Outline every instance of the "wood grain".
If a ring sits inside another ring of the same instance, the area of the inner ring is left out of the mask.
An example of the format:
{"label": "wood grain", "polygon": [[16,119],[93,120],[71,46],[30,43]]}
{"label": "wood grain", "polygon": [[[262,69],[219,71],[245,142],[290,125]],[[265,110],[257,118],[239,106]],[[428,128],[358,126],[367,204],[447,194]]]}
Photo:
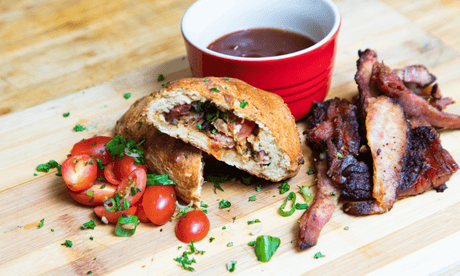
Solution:
{"label": "wood grain", "polygon": [[[142,223],[132,238],[115,237],[112,226],[103,225],[89,208],[76,204],[68,194],[62,180],[52,171],[34,176],[36,166],[52,159],[62,163],[73,144],[82,139],[96,135],[111,135],[116,121],[136,99],[162,87],[157,80],[158,74],[165,74],[166,81],[190,76],[179,28],[180,17],[191,1],[60,1],[9,1],[0,3],[0,113],[5,113],[0,118],[0,207],[0,270],[2,275],[84,275],[91,270],[93,275],[182,275],[187,273],[172,259],[181,255],[185,247],[174,236],[175,219],[163,226]],[[211,244],[207,239],[195,245],[206,254],[195,256],[197,263],[193,265],[199,275],[219,275],[227,273],[226,263],[231,260],[238,261],[234,275],[454,275],[460,272],[460,256],[457,251],[460,244],[460,177],[457,172],[447,184],[449,188],[443,193],[432,192],[398,201],[390,212],[382,215],[357,217],[344,214],[339,205],[330,221],[322,231],[316,247],[303,251],[297,248],[297,222],[302,212],[298,211],[289,217],[281,217],[277,210],[287,195],[279,195],[278,183],[263,182],[263,190],[257,193],[254,185],[247,186],[237,181],[223,183],[224,192],[214,192],[213,184],[205,183],[202,194],[204,202],[209,204],[208,212],[211,223],[210,237],[216,238]],[[439,0],[345,0],[336,2],[343,16],[336,62],[329,98],[337,96],[350,99],[358,92],[354,79],[358,49],[374,48],[387,65],[394,68],[412,64],[424,64],[437,76],[443,95],[451,97],[458,102],[447,109],[460,115],[460,44],[458,32],[460,9],[457,1]],[[263,228],[260,233],[280,237],[281,245],[269,263],[258,262],[253,247],[246,245],[256,237],[248,234],[260,225],[248,225],[247,220],[261,219]],[[306,174],[312,163],[309,149],[303,142],[303,151],[306,161],[298,176],[290,180],[291,190],[297,191],[297,186],[308,185],[316,193],[315,176]],[[444,131],[441,135],[442,145],[460,162],[460,131]],[[80,230],[79,226],[93,218],[98,225],[94,230]],[[219,209],[218,201],[227,198],[232,204],[230,211]],[[72,129],[77,123],[95,127],[90,131],[76,132]],[[61,245],[67,239],[74,241],[72,249]],[[312,258],[319,251],[327,256],[319,259]],[[44,217],[45,225],[39,230],[36,225]],[[299,121],[299,134],[304,130],[304,122]],[[257,195],[257,201],[249,202],[247,198]],[[123,93],[131,93],[131,99],[124,99]],[[71,112],[68,118],[62,117],[63,112]],[[234,247],[227,247],[227,242],[234,242]]]}

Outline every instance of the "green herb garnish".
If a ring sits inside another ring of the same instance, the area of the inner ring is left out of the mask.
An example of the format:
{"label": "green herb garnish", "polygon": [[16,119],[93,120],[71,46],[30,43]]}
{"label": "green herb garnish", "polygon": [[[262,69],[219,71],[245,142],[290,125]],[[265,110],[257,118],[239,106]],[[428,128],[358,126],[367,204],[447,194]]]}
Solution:
{"label": "green herb garnish", "polygon": [[163,74],[159,74],[157,79],[158,81],[159,82],[164,80],[165,78]]}
{"label": "green herb garnish", "polygon": [[232,247],[233,246],[233,242],[229,242],[227,245],[227,247]]}
{"label": "green herb garnish", "polygon": [[89,221],[85,223],[81,226],[80,225],[80,229],[93,229],[93,231],[96,226],[95,222],[92,220]]}
{"label": "green herb garnish", "polygon": [[214,241],[216,239],[214,237],[210,237],[209,241],[210,243]]}
{"label": "green herb garnish", "polygon": [[310,167],[307,173],[309,175],[313,174],[314,172],[312,168]]}
{"label": "green herb garnish", "polygon": [[321,252],[317,252],[314,256],[315,259],[318,259],[322,257],[324,257],[326,256],[321,253]]}
{"label": "green herb garnish", "polygon": [[229,200],[222,199],[220,202],[219,208],[222,209],[231,207],[231,202],[227,201]]}
{"label": "green herb garnish", "polygon": [[68,112],[64,113],[63,112],[63,117],[65,117],[65,118],[69,116],[71,114]]}
{"label": "green herb garnish", "polygon": [[43,217],[42,221],[41,219],[38,225],[38,227],[39,229],[43,227],[44,225],[44,220],[45,220]]}
{"label": "green herb garnish", "polygon": [[221,177],[213,176],[207,176],[206,181],[214,183],[215,191],[214,191],[216,194],[216,190],[219,189],[222,191],[224,191],[224,190],[220,185],[228,180],[228,176]]}
{"label": "green herb garnish", "polygon": [[247,221],[248,225],[250,225],[256,223],[258,223],[262,222],[258,219],[255,219],[257,220]]}
{"label": "green herb garnish", "polygon": [[126,93],[123,95],[125,99],[129,99],[131,97],[131,93]]}
{"label": "green herb garnish", "polygon": [[107,150],[112,156],[115,161],[117,154],[121,160],[124,156],[126,151],[133,153],[139,154],[139,157],[134,157],[135,161],[134,164],[138,164],[145,165],[145,157],[143,156],[144,152],[140,145],[146,140],[142,140],[139,144],[128,138],[125,139],[123,136],[116,136],[110,141],[106,144]]}
{"label": "green herb garnish", "polygon": [[244,100],[242,100],[240,104],[240,105],[241,108],[245,108],[248,104],[248,102]]}
{"label": "green herb garnish", "polygon": [[73,244],[72,241],[68,240],[65,241],[65,242],[60,245],[65,245],[66,247],[71,248]]}
{"label": "green herb garnish", "polygon": [[219,92],[221,91],[217,88],[219,87],[212,87],[214,88],[210,88],[210,90],[215,92]]}
{"label": "green herb garnish", "polygon": [[248,201],[256,201],[256,196],[252,196],[250,197],[249,197]]}
{"label": "green herb garnish", "polygon": [[289,191],[290,189],[290,185],[286,182],[285,182],[279,187],[280,189],[280,194],[283,194]]}
{"label": "green herb garnish", "polygon": [[167,174],[158,175],[154,173],[152,174],[147,174],[147,186],[160,185],[175,185],[177,184],[173,181],[169,179],[169,175]]}
{"label": "green herb garnish", "polygon": [[49,170],[53,168],[57,168],[58,170],[57,176],[62,176],[61,171],[61,167],[62,167],[58,162],[54,160],[50,160],[50,161],[44,164],[41,164],[36,167],[36,171],[41,172],[49,172]]}
{"label": "green herb garnish", "polygon": [[231,261],[228,263],[228,267],[227,268],[229,272],[233,272],[234,271],[236,267],[237,261]]}
{"label": "green herb garnish", "polygon": [[87,128],[82,125],[78,124],[74,127],[74,129],[76,132],[80,132],[86,130]]}

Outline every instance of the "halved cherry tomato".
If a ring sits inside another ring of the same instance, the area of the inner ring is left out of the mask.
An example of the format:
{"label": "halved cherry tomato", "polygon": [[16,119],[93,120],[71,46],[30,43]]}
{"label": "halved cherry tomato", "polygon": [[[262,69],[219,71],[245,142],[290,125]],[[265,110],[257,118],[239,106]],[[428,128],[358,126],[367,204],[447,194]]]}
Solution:
{"label": "halved cherry tomato", "polygon": [[[236,129],[239,126],[241,126],[238,133],[237,138],[238,140],[242,140],[249,136],[252,132],[255,127],[255,122],[247,120],[244,120],[240,118],[239,117],[235,123],[231,123],[229,125],[230,132],[232,129]],[[229,120],[230,120],[230,122],[234,121],[237,117],[236,116],[232,116]]]}
{"label": "halved cherry tomato", "polygon": [[71,151],[71,155],[75,155],[84,154],[92,155],[92,157],[100,159],[103,165],[110,163],[112,161],[112,157],[105,147],[107,143],[113,139],[111,137],[101,136],[97,136],[79,142],[74,145]]}
{"label": "halved cherry tomato", "polygon": [[209,231],[210,227],[210,223],[208,218],[206,214],[201,210],[193,210],[188,212],[187,212],[185,217],[181,217],[178,222],[175,230],[177,238],[184,243],[188,243],[193,240],[195,242],[201,241],[205,238]]}
{"label": "halved cherry tomato", "polygon": [[65,160],[62,165],[62,175],[66,184],[70,190],[75,191],[80,191],[85,190],[91,187],[95,181],[97,176],[97,165],[95,160],[86,154],[72,156]]}
{"label": "halved cherry tomato", "polygon": [[141,199],[137,205],[137,209],[136,216],[137,216],[139,221],[146,223],[150,221],[149,220],[147,216],[143,207],[143,200]]}
{"label": "halved cherry tomato", "polygon": [[135,214],[137,210],[137,206],[133,206],[128,209],[119,211],[112,211],[114,212],[109,211],[103,206],[98,206],[94,208],[95,215],[96,214],[99,218],[106,217],[109,223],[113,223],[115,224],[117,223],[120,216],[124,213],[128,215],[135,215]]}
{"label": "halved cherry tomato", "polygon": [[145,165],[138,164],[134,164],[135,160],[136,159],[132,157],[125,154],[123,158],[119,160],[115,160],[114,163],[113,172],[114,170],[115,175],[118,179],[122,179],[129,175],[130,173],[136,169],[144,169],[147,173],[147,169]]}
{"label": "halved cherry tomato", "polygon": [[123,207],[125,199],[129,202],[130,206],[131,206],[138,202],[144,193],[146,188],[146,173],[144,169],[137,169],[133,171],[127,176],[123,179],[120,185],[118,185],[117,193],[120,195],[120,201]]}
{"label": "halved cherry tomato", "polygon": [[104,176],[107,181],[114,185],[118,185],[121,184],[121,180],[117,178],[114,172],[114,162],[111,162],[105,167],[104,172]]}
{"label": "halved cherry tomato", "polygon": [[156,185],[152,186],[147,187],[143,196],[143,205],[145,213],[151,222],[157,225],[162,225],[166,223],[173,216],[176,206],[176,194],[172,185]]}
{"label": "halved cherry tomato", "polygon": [[[96,180],[93,185],[89,188],[85,190],[76,192],[68,190],[71,197],[76,201],[82,204],[91,206],[103,204],[108,198],[113,197],[117,189],[117,186],[112,185],[108,183]],[[100,187],[104,186],[104,188]]]}

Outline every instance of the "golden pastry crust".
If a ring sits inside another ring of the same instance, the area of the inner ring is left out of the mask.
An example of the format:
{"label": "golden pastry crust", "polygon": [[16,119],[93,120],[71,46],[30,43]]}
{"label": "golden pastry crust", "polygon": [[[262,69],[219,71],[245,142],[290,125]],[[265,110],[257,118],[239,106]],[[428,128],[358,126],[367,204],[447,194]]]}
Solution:
{"label": "golden pastry crust", "polygon": [[198,206],[200,201],[201,187],[204,181],[202,176],[204,164],[202,158],[202,152],[198,149],[180,140],[171,137],[166,134],[160,134],[144,114],[146,106],[153,100],[152,95],[148,95],[137,100],[121,118],[117,123],[115,129],[115,135],[119,135],[133,140],[139,142],[145,139],[143,146],[145,152],[146,164],[149,169],[158,174],[168,174],[170,179],[176,182],[175,191],[180,198],[189,203],[193,200],[195,206]]}
{"label": "golden pastry crust", "polygon": [[[236,160],[232,164],[255,175],[274,181],[279,181],[296,175],[303,161],[299,135],[295,120],[289,109],[280,96],[254,87],[238,79],[210,77],[206,78],[189,78],[173,81],[161,89],[158,93],[152,94],[153,100],[149,106],[147,116],[156,127],[174,137],[179,138],[195,146],[221,160],[228,163],[222,155],[229,154],[223,149],[216,151],[212,149],[186,128],[176,129],[164,120],[164,114],[169,112],[175,105],[189,103],[195,101],[211,101],[218,107],[227,111],[231,111],[237,116],[257,123],[258,126],[270,135],[270,141],[276,144],[277,154],[284,155],[273,166],[285,162],[289,164],[280,164],[284,167],[284,172],[267,175],[261,170],[254,170],[250,167],[240,166]],[[262,142],[267,144],[268,140]]]}

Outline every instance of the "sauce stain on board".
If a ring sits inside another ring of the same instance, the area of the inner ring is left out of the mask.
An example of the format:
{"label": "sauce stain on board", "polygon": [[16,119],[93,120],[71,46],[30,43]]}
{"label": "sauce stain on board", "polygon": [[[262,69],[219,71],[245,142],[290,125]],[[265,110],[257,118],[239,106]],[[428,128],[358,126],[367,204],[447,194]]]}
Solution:
{"label": "sauce stain on board", "polygon": [[38,228],[39,224],[38,222],[33,222],[35,223],[31,223],[24,226],[24,229],[27,230],[34,228]]}

